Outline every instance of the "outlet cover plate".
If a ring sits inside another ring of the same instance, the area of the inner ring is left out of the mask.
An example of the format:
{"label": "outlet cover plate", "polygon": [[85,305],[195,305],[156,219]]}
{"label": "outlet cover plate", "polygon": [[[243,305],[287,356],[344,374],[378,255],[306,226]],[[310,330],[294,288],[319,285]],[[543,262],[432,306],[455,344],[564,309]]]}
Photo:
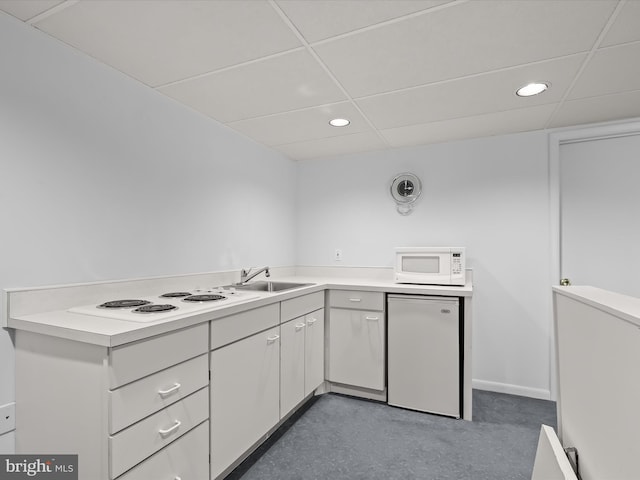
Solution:
{"label": "outlet cover plate", "polygon": [[15,401],[6,405],[0,406],[0,435],[15,430]]}

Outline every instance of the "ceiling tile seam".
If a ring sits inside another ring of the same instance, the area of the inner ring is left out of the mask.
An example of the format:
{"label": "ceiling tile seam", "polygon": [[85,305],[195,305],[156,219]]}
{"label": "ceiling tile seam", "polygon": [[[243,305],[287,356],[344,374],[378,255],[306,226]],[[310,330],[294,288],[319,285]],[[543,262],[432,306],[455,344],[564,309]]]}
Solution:
{"label": "ceiling tile seam", "polygon": [[67,0],[62,3],[54,6],[44,11],[25,21],[26,24],[30,25],[34,24],[66,9],[78,3],[81,0]]}
{"label": "ceiling tile seam", "polygon": [[267,119],[273,117],[312,110],[325,107],[329,107],[345,103],[350,103],[346,99],[340,101],[314,105],[273,113],[266,114],[248,118],[235,120],[227,122],[220,122],[224,124],[232,126],[234,124],[240,123],[248,121],[255,120]]}
{"label": "ceiling tile seam", "polygon": [[600,45],[626,3],[628,0],[620,0],[599,34],[589,52],[579,68],[571,82],[560,99],[558,103],[545,124],[545,129],[550,128],[559,112],[562,107],[581,76],[584,72],[587,66],[595,54],[598,50]]}
{"label": "ceiling tile seam", "polygon": [[371,134],[374,132],[364,131],[356,132],[339,135],[325,136],[298,141],[282,143],[270,145],[271,148],[276,148],[294,145],[299,145],[326,140],[339,139],[361,135]]}
{"label": "ceiling tile seam", "polygon": [[313,42],[309,42],[309,45],[313,47],[322,45],[353,36],[362,33],[405,21],[414,18],[457,6],[467,3],[472,0],[455,0],[447,3],[438,5],[404,15],[391,19],[382,21],[378,23],[333,36],[331,37]]}
{"label": "ceiling tile seam", "polygon": [[436,86],[454,82],[461,80],[467,80],[499,73],[509,72],[509,71],[542,64],[553,61],[569,59],[573,57],[585,56],[588,52],[583,51],[557,57],[553,57],[541,60],[499,68],[482,72],[430,82],[425,83],[372,94],[365,95],[357,97],[352,97],[357,101],[401,93],[419,89],[430,86]]}
{"label": "ceiling tile seam", "polygon": [[396,127],[391,127],[380,129],[381,132],[392,130],[415,127],[454,121],[474,118],[489,115],[507,113],[522,111],[545,106],[556,105],[560,102],[555,101],[547,103],[509,109],[504,109],[470,115],[427,122],[414,123]]}
{"label": "ceiling tile seam", "polygon": [[324,70],[334,83],[345,96],[347,99],[384,144],[385,146],[389,146],[388,143],[371,121],[360,108],[338,79],[322,60],[300,32],[292,21],[288,17],[282,9],[278,6],[274,0],[268,0],[268,2],[285,23],[303,44],[307,50],[316,61],[320,67]]}
{"label": "ceiling tile seam", "polygon": [[441,117],[436,120],[426,121],[428,122],[415,121],[410,123],[393,126],[382,127],[378,127],[380,131],[384,131],[393,129],[406,128],[434,123],[439,123],[460,120],[486,115],[497,114],[520,111],[538,107],[553,105],[557,105],[558,100],[551,100],[546,102],[533,104],[534,105],[519,106],[511,108],[503,108],[495,110],[490,110],[482,112],[478,112],[470,115],[448,116]]}
{"label": "ceiling tile seam", "polygon": [[633,88],[633,89],[621,91],[618,91],[596,95],[592,95],[564,100],[564,103],[568,104],[573,102],[577,102],[581,101],[594,99],[599,98],[612,97],[640,92],[640,88]]}
{"label": "ceiling tile seam", "polygon": [[640,40],[631,40],[633,41],[629,41],[606,46],[598,47],[596,53],[601,52],[603,52],[614,49],[628,47],[626,46],[631,46],[635,44],[640,44]]}
{"label": "ceiling tile seam", "polygon": [[306,50],[304,46],[300,46],[294,48],[268,55],[242,62],[237,64],[231,65],[218,69],[194,75],[155,86],[152,88],[160,89],[184,83],[220,73],[244,67],[245,66],[276,58],[299,51]]}

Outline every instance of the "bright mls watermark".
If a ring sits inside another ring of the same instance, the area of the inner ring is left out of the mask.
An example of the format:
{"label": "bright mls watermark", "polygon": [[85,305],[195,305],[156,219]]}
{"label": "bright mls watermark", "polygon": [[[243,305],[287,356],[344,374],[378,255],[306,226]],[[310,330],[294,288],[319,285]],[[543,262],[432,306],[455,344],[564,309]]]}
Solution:
{"label": "bright mls watermark", "polygon": [[27,480],[31,479],[42,480],[78,480],[78,455],[63,454],[59,455],[17,455],[0,455],[0,480]]}

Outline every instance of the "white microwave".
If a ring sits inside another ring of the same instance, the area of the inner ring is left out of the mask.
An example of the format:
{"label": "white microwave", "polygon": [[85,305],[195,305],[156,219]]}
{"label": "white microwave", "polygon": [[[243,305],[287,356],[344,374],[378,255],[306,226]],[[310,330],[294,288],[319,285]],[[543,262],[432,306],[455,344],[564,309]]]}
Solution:
{"label": "white microwave", "polygon": [[400,247],[396,248],[394,273],[396,283],[451,285],[463,286],[465,282],[465,247]]}

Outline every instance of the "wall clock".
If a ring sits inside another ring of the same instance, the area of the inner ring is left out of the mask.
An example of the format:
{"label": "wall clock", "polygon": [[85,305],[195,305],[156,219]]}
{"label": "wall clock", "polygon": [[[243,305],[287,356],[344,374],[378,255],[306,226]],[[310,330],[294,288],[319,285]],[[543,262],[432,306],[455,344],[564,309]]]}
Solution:
{"label": "wall clock", "polygon": [[420,179],[415,175],[411,173],[400,173],[391,181],[390,192],[392,197],[397,205],[397,211],[404,216],[410,214],[416,201],[417,201],[422,192],[422,187]]}

